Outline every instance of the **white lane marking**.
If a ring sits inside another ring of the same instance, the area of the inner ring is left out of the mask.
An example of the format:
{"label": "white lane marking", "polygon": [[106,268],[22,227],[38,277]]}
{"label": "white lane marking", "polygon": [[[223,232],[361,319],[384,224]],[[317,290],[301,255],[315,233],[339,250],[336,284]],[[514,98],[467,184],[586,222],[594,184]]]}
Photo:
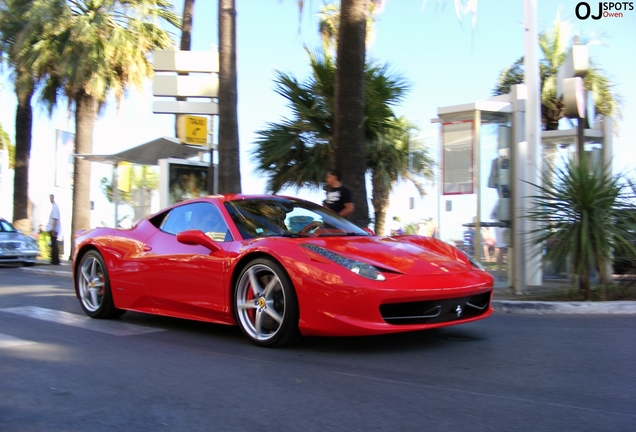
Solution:
{"label": "white lane marking", "polygon": [[164,329],[160,329],[141,326],[125,323],[120,321],[98,320],[82,315],[32,306],[26,306],[22,307],[6,308],[0,310],[0,311],[42,320],[91,330],[116,336],[129,336],[164,331]]}
{"label": "white lane marking", "polygon": [[26,345],[35,344],[36,342],[20,339],[15,337],[0,333],[0,349],[4,348],[8,348],[21,346]]}

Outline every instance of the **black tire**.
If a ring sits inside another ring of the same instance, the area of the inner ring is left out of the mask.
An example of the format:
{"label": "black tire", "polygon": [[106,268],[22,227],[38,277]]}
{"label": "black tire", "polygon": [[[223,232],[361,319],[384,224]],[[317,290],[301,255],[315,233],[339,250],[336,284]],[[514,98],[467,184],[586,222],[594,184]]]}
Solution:
{"label": "black tire", "polygon": [[75,280],[77,293],[83,310],[90,317],[100,319],[114,318],[122,315],[126,311],[115,308],[113,300],[107,269],[101,254],[96,251],[92,250],[83,255],[77,267]]}
{"label": "black tire", "polygon": [[282,267],[275,260],[268,258],[258,258],[248,263],[241,272],[234,288],[233,303],[236,320],[243,333],[250,341],[259,346],[265,347],[284,346],[295,342],[301,337],[298,329],[299,315],[299,309],[296,294],[290,279]]}

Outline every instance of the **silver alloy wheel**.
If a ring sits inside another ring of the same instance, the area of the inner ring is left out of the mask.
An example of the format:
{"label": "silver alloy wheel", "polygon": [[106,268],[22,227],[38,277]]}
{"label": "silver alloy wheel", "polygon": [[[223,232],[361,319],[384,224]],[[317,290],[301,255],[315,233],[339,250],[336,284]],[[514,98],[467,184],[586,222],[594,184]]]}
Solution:
{"label": "silver alloy wheel", "polygon": [[241,325],[247,334],[256,341],[264,342],[274,338],[284,324],[286,301],[285,292],[281,280],[276,272],[268,266],[263,264],[257,264],[252,266],[244,272],[237,285],[236,298],[237,315]]}
{"label": "silver alloy wheel", "polygon": [[93,254],[87,254],[81,263],[77,281],[81,300],[85,308],[91,312],[95,312],[103,305],[105,290],[105,283],[104,270],[98,259]]}

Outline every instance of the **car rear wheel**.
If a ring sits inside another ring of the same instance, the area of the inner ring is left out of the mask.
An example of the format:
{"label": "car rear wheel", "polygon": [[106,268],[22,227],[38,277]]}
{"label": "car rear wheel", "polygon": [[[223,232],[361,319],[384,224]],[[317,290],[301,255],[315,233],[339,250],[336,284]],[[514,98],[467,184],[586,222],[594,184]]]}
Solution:
{"label": "car rear wheel", "polygon": [[82,308],[87,315],[93,318],[113,318],[122,315],[125,311],[115,308],[113,300],[107,270],[102,256],[96,251],[88,251],[81,259],[76,271],[76,287]]}
{"label": "car rear wheel", "polygon": [[237,321],[243,333],[256,345],[267,347],[287,345],[296,341],[301,336],[298,329],[299,313],[297,298],[290,279],[280,265],[271,259],[265,258],[260,258],[250,262],[243,270],[240,275],[234,291],[234,308]]}

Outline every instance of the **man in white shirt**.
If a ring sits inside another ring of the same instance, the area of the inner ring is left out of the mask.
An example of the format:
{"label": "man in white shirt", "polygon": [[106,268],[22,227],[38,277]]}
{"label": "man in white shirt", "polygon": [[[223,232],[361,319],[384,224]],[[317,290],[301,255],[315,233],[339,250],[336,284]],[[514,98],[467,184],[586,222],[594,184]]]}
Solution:
{"label": "man in white shirt", "polygon": [[390,232],[391,236],[402,235],[405,233],[404,226],[401,222],[397,216],[394,216],[390,224]]}
{"label": "man in white shirt", "polygon": [[47,227],[47,231],[50,233],[51,247],[51,265],[59,265],[60,263],[59,257],[58,238],[61,229],[60,214],[59,208],[57,204],[54,199],[54,195],[50,194],[50,201],[52,206]]}

